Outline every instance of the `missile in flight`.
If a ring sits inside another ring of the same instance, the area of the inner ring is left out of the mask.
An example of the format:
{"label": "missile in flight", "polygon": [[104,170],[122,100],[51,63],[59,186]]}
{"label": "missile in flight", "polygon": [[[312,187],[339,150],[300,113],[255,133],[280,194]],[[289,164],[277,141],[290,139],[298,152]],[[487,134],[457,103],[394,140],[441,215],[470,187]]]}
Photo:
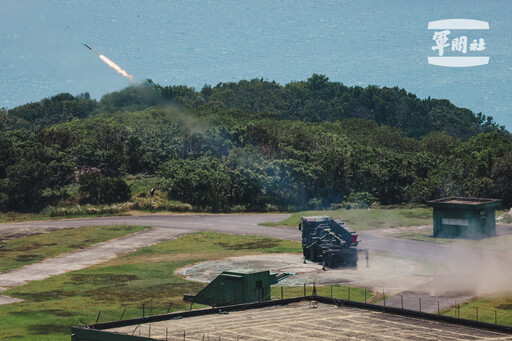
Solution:
{"label": "missile in flight", "polygon": [[123,69],[115,63],[105,56],[99,53],[85,43],[86,42],[81,41],[82,44],[93,52],[104,62],[109,66],[125,77],[132,81],[133,81],[133,76],[129,74]]}
{"label": "missile in flight", "polygon": [[81,41],[82,44],[93,52],[97,54],[99,56],[100,54],[85,43],[86,42]]}

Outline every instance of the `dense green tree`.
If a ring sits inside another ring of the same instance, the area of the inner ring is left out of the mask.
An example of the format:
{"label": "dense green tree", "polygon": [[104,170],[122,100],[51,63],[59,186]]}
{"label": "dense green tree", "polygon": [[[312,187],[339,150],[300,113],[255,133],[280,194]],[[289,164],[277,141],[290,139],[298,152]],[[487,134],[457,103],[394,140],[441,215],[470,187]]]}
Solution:
{"label": "dense green tree", "polygon": [[201,157],[197,159],[181,159],[169,161],[162,166],[160,173],[165,177],[169,179],[168,189],[170,199],[175,199],[190,203],[202,207],[210,207],[214,210],[224,209],[228,202],[228,196],[232,194],[232,184],[230,175],[226,166],[218,160],[207,157]]}
{"label": "dense green tree", "polygon": [[418,202],[451,195],[492,196],[503,199],[506,205],[512,205],[510,185],[512,137],[490,117],[457,107],[445,100],[421,99],[403,89],[373,86],[348,87],[323,75],[313,74],[309,79],[283,85],[260,79],[206,85],[199,91],[186,86],[161,86],[149,80],[141,86],[134,86],[106,95],[98,103],[85,94],[75,96],[63,94],[8,110],[0,110],[0,210],[36,210],[49,202],[42,194],[55,192],[74,181],[73,171],[97,167],[102,171],[83,174],[79,182],[83,202],[98,203],[118,202],[129,199],[129,190],[119,175],[145,173],[162,177],[170,198],[180,200],[201,208],[219,211],[232,209],[247,210],[324,208],[362,195],[385,204],[395,204],[409,201]]}
{"label": "dense green tree", "polygon": [[493,189],[492,193],[494,197],[502,199],[504,207],[508,207],[512,206],[512,152],[509,152],[502,157],[498,158],[495,162],[491,170],[492,186],[490,183],[489,186]]}
{"label": "dense green tree", "polygon": [[22,159],[18,162],[7,167],[6,172],[6,178],[3,179],[0,192],[3,192],[7,199],[5,205],[8,209],[16,211],[36,211],[42,208],[43,203],[41,200],[42,192],[47,186],[47,181],[49,173],[48,166],[38,161]]}
{"label": "dense green tree", "polygon": [[83,203],[98,204],[108,204],[127,201],[130,197],[130,188],[122,178],[104,177],[98,172],[87,172],[80,175],[79,180],[79,191],[82,196],[81,201]]}

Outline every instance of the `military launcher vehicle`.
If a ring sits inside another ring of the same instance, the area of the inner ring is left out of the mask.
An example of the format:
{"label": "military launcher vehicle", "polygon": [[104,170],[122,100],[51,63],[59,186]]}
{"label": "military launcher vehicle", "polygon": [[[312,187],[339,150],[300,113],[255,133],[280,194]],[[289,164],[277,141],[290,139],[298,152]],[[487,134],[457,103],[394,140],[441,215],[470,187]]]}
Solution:
{"label": "military launcher vehicle", "polygon": [[357,246],[359,242],[357,239],[359,236],[339,219],[333,219],[327,216],[307,216],[301,218],[301,222],[298,229],[302,231],[302,243],[304,258],[313,262],[322,262],[324,266],[332,268],[341,267],[357,267],[358,253]]}

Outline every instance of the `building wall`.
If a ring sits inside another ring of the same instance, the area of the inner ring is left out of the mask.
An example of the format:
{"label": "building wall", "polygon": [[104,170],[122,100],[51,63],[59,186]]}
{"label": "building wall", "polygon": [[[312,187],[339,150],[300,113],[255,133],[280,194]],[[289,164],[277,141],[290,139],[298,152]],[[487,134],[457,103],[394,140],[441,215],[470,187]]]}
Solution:
{"label": "building wall", "polygon": [[192,299],[194,302],[209,305],[229,305],[254,302],[266,300],[270,300],[270,285],[271,277],[269,271],[262,271],[264,272],[248,273],[224,272],[217,277]]}
{"label": "building wall", "polygon": [[479,209],[468,209],[444,208],[434,207],[434,214],[433,218],[434,226],[434,236],[439,237],[458,238],[456,237],[467,238],[480,238],[493,236],[496,234],[495,217],[495,208]]}

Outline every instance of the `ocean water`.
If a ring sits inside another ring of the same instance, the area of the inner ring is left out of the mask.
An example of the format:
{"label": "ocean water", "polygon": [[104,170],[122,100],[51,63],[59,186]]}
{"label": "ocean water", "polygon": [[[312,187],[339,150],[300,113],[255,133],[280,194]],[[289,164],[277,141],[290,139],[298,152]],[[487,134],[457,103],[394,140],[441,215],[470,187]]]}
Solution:
{"label": "ocean water", "polygon": [[[284,84],[291,81],[305,80],[314,73],[327,75],[331,80],[364,87],[371,84],[403,88],[421,97],[445,98],[462,107],[493,116],[498,123],[512,130],[512,20],[512,1],[438,1],[421,2],[388,0],[334,1],[287,0],[281,1],[194,1],[126,0],[122,1],[2,0],[0,4],[0,107],[9,108],[64,92],[76,95],[85,92],[96,98],[129,85],[130,81],[110,68],[80,43],[82,41],[114,61],[140,81],[148,78],[162,85],[188,85],[199,89],[205,84],[261,78]],[[490,30],[452,31],[452,37],[485,38],[486,50],[479,54],[491,57],[488,65],[466,68],[450,68],[428,65],[427,56],[435,56],[433,34],[427,27],[429,21],[454,18],[476,19],[489,22]]]}

